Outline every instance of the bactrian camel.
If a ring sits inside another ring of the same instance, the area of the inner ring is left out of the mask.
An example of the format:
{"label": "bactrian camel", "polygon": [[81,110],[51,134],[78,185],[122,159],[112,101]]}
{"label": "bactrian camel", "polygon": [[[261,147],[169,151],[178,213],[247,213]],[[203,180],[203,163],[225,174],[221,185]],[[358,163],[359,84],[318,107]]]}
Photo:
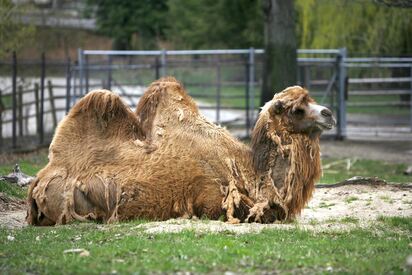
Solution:
{"label": "bactrian camel", "polygon": [[75,104],[57,128],[49,150],[49,163],[38,174],[29,189],[29,207],[27,219],[29,224],[38,225],[64,224],[76,220],[109,222],[139,218],[158,220],[173,218],[207,217],[211,219],[223,218],[229,222],[257,222],[268,223],[292,219],[299,215],[312,195],[315,183],[321,175],[319,137],[323,130],[330,129],[336,124],[330,110],[315,103],[306,90],[298,86],[290,87],[274,95],[273,99],[263,106],[252,134],[250,146],[245,145],[232,136],[227,130],[210,122],[201,115],[194,101],[174,78],[168,77],[152,83],[140,100],[134,114],[117,95],[107,90],[98,90],[91,92]]}

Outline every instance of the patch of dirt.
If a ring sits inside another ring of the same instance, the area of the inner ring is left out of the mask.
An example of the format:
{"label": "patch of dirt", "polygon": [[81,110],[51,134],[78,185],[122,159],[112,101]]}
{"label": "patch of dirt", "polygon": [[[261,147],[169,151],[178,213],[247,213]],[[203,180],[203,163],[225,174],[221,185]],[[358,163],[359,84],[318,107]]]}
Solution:
{"label": "patch of dirt", "polygon": [[[218,221],[209,221],[178,219],[161,222],[151,222],[138,225],[133,229],[140,229],[149,234],[168,233],[176,233],[185,230],[192,230],[200,233],[207,232],[213,233],[228,232],[235,234],[258,233],[265,229],[288,229],[299,228],[316,231],[341,230],[348,230],[355,227],[369,227],[381,216],[399,216],[412,217],[412,185],[399,185],[385,184],[369,185],[347,185],[330,188],[316,188],[313,198],[295,223],[285,224],[231,224]],[[0,226],[10,228],[20,228],[26,225],[25,219],[26,213],[24,201],[8,198],[0,193]]]}
{"label": "patch of dirt", "polygon": [[26,205],[24,200],[19,199],[7,196],[7,195],[1,192],[0,193],[0,213],[2,212],[9,211],[13,211],[22,210],[26,208]]}
{"label": "patch of dirt", "polygon": [[0,226],[11,228],[18,228],[22,227],[26,225],[25,219],[26,213],[26,205],[25,201],[17,198],[9,197],[3,193],[0,192]]}
{"label": "patch of dirt", "polygon": [[135,228],[143,229],[147,234],[172,233],[176,233],[185,230],[191,230],[202,233],[207,232],[213,233],[230,232],[235,234],[258,233],[265,229],[289,229],[298,228],[316,231],[349,230],[356,227],[371,227],[378,217],[383,216],[397,216],[412,217],[412,185],[406,185],[403,187],[389,184],[369,185],[346,185],[338,187],[316,189],[313,198],[295,223],[285,224],[230,224],[217,221],[199,221],[178,219],[164,222],[152,222],[139,225]]}
{"label": "patch of dirt", "polygon": [[303,223],[307,223],[313,220],[318,222],[327,221],[331,221],[348,217],[360,220],[360,222],[374,220],[380,216],[403,216],[412,217],[412,185],[406,185],[402,186],[387,184],[374,185],[367,184],[363,185],[348,185],[330,188],[317,188],[312,199],[309,204],[304,210],[299,222]]}

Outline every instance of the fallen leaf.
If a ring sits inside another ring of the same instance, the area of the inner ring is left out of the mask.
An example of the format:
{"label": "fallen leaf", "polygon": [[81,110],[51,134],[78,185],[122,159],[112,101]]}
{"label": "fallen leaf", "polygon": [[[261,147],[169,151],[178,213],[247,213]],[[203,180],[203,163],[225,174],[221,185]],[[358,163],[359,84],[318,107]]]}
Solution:
{"label": "fallen leaf", "polygon": [[79,254],[79,256],[84,257],[86,257],[90,256],[90,252],[86,250],[85,250]]}
{"label": "fallen leaf", "polygon": [[77,254],[77,253],[81,256],[89,256],[90,254],[90,252],[84,249],[80,248],[76,248],[72,249],[68,249],[63,251],[64,254],[73,253],[73,254]]}

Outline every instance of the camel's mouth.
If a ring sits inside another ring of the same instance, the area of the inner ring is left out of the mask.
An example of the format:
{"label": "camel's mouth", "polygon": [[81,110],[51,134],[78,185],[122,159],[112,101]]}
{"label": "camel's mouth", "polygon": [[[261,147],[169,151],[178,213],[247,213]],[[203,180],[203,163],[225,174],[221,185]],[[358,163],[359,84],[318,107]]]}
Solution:
{"label": "camel's mouth", "polygon": [[336,124],[336,122],[335,121],[329,122],[324,122],[316,121],[316,124],[320,130],[331,130]]}

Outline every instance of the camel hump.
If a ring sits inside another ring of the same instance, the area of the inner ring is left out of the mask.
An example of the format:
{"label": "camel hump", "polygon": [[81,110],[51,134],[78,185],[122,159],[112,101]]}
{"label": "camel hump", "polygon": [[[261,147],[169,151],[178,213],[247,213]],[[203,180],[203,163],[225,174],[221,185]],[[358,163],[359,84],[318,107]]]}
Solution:
{"label": "camel hump", "polygon": [[50,145],[49,154],[50,163],[56,161],[61,165],[66,166],[87,159],[92,160],[98,158],[102,159],[111,158],[115,155],[117,147],[126,142],[136,140],[138,137],[139,127],[137,119],[133,112],[122,102],[119,96],[109,91],[103,90],[98,90],[89,93],[74,105],[67,116],[60,122],[56,130]]}
{"label": "camel hump", "polygon": [[92,91],[75,104],[69,113],[68,118],[72,118],[83,124],[88,124],[90,128],[98,128],[107,134],[119,134],[125,136],[129,136],[131,132],[139,136],[140,129],[138,121],[136,116],[122,100],[120,96],[108,90],[105,90],[96,90]]}
{"label": "camel hump", "polygon": [[197,114],[198,112],[198,108],[195,102],[186,92],[182,84],[173,77],[170,76],[161,78],[150,85],[140,99],[135,112],[139,121],[141,130],[143,134],[143,139],[150,139],[154,121],[157,115],[170,115],[170,113],[176,114],[176,110],[182,109],[190,110],[190,112]]}
{"label": "camel hump", "polygon": [[108,119],[120,116],[125,118],[130,111],[128,107],[123,103],[120,97],[116,94],[108,90],[101,89],[99,90],[95,90],[90,92],[77,103],[73,107],[68,115],[73,117],[82,114],[92,115],[98,117],[100,117],[107,120]]}

